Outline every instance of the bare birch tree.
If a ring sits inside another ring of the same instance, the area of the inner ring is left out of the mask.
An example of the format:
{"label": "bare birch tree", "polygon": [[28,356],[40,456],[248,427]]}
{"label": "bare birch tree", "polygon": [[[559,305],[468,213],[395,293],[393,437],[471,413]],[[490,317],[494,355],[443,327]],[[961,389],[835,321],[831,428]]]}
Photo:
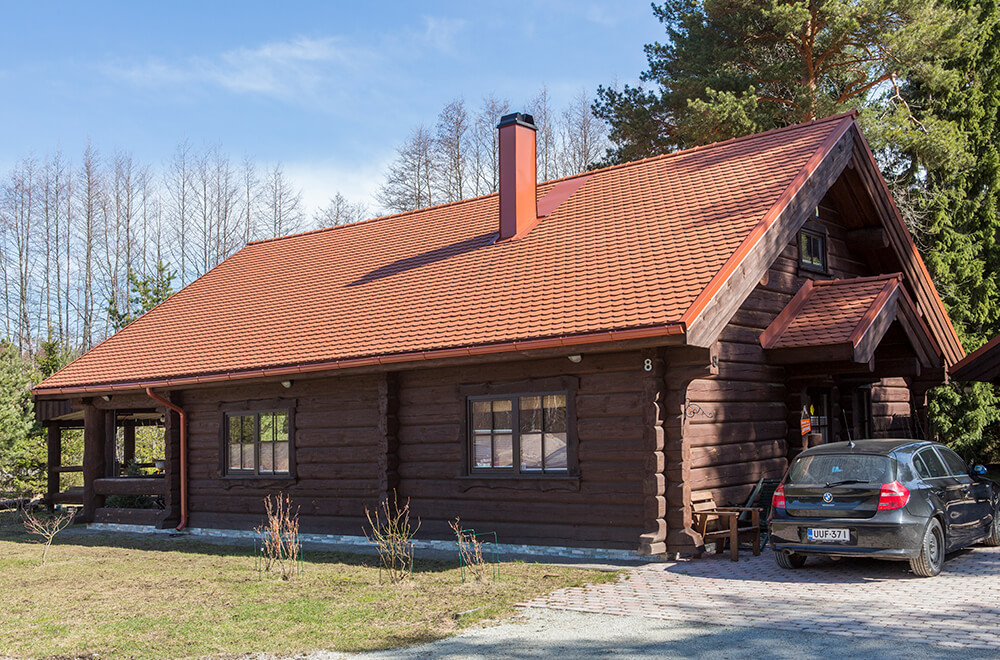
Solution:
{"label": "bare birch tree", "polygon": [[561,136],[561,159],[562,175],[570,175],[586,171],[600,159],[608,145],[605,124],[594,116],[591,109],[591,102],[585,90],[581,90],[572,100],[562,114]]}
{"label": "bare birch tree", "polygon": [[330,200],[329,204],[318,211],[314,216],[314,224],[318,227],[329,227],[361,221],[368,217],[369,210],[366,204],[351,202],[338,191]]}
{"label": "bare birch tree", "polygon": [[404,144],[397,149],[396,159],[390,164],[385,182],[380,188],[376,196],[379,202],[392,211],[404,212],[432,205],[434,201],[432,178],[433,164],[432,160],[433,140],[425,126],[421,125],[415,130]]}
{"label": "bare birch tree", "polygon": [[560,176],[558,165],[560,158],[557,142],[556,128],[547,87],[543,86],[528,105],[529,111],[533,117],[536,128],[536,152],[537,174],[539,181],[545,181]]}
{"label": "bare birch tree", "polygon": [[262,196],[268,237],[274,237],[296,232],[301,230],[304,219],[302,208],[301,191],[296,190],[292,184],[284,175],[282,166],[279,162],[268,171],[264,180]]}
{"label": "bare birch tree", "polygon": [[467,177],[469,166],[468,152],[469,148],[469,118],[462,99],[457,99],[445,105],[438,117],[432,155],[434,174],[430,177],[441,201],[455,201],[465,198],[468,186]]}
{"label": "bare birch tree", "polygon": [[499,189],[499,138],[497,128],[500,118],[510,110],[510,103],[505,99],[499,99],[491,94],[486,97],[471,129],[471,136],[473,148],[474,193],[479,195],[495,192]]}

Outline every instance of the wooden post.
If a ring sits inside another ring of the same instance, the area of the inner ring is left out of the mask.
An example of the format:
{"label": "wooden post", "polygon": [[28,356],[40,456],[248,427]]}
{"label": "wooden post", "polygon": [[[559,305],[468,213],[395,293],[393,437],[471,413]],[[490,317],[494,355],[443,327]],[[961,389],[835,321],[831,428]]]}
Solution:
{"label": "wooden post", "polygon": [[57,423],[52,423],[47,428],[47,505],[50,511],[54,511],[54,504],[53,497],[61,491],[60,473],[58,469],[61,465],[61,426]]}
{"label": "wooden post", "polygon": [[123,424],[123,463],[126,467],[135,460],[135,447],[136,429],[134,421],[125,421]]}
{"label": "wooden post", "polygon": [[[165,481],[164,502],[165,508],[157,525],[161,529],[175,526],[179,523],[181,514],[180,507],[180,419],[177,413],[170,409],[163,407],[156,408],[164,415],[164,435]],[[181,405],[178,392],[163,393],[164,398]]]}
{"label": "wooden post", "polygon": [[104,505],[104,497],[95,492],[94,483],[96,479],[105,478],[107,471],[107,459],[106,455],[107,439],[107,417],[105,411],[97,408],[88,400],[85,404],[84,448],[83,472],[84,478],[83,510],[79,518],[83,522],[92,522],[97,509]]}

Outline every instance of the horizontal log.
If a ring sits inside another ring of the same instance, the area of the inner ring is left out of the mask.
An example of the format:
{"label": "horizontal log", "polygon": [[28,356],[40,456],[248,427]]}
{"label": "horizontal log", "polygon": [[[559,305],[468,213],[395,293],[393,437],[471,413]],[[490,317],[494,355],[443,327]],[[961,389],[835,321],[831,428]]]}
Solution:
{"label": "horizontal log", "polygon": [[788,427],[784,420],[763,422],[747,423],[740,421],[692,425],[687,428],[684,437],[691,443],[692,447],[744,442],[774,439],[781,439],[786,436]]}
{"label": "horizontal log", "polygon": [[577,418],[612,417],[618,417],[631,414],[638,416],[642,415],[644,403],[644,394],[639,392],[622,393],[578,394],[575,401]]}
{"label": "horizontal log", "polygon": [[460,424],[418,425],[407,424],[400,426],[397,432],[397,436],[401,444],[447,443],[458,442],[465,437]]}
{"label": "horizontal log", "polygon": [[137,496],[141,495],[158,496],[164,496],[166,491],[165,479],[153,477],[124,477],[120,478],[104,478],[94,480],[94,489],[97,494],[104,495],[124,495]]}
{"label": "horizontal log", "polygon": [[294,421],[296,429],[329,429],[368,428],[377,427],[379,421],[378,410],[374,405],[371,409],[324,412],[297,412]]}
{"label": "horizontal log", "polygon": [[543,500],[515,502],[498,500],[492,501],[487,511],[479,504],[450,499],[435,499],[411,498],[411,512],[426,519],[452,520],[459,515],[465,521],[470,515],[496,522],[543,524],[552,521],[568,524],[598,526],[641,526],[643,512],[640,503],[624,503],[616,505],[604,502],[580,501],[574,504],[548,502]]}
{"label": "horizontal log", "polygon": [[786,396],[786,389],[784,385],[779,383],[729,381],[718,379],[698,379],[689,385],[687,392],[689,399],[703,404],[709,402],[730,402],[783,401]]}
{"label": "horizontal log", "polygon": [[[538,491],[529,491],[505,488],[503,481],[497,481],[496,486],[492,488],[476,488],[464,490],[460,480],[455,479],[456,473],[444,478],[433,478],[429,476],[403,480],[400,485],[399,492],[411,497],[422,497],[434,499],[446,496],[461,499],[489,502],[495,500],[516,501],[536,501],[542,494]],[[643,486],[640,480],[628,481],[615,480],[607,481],[599,481],[581,475],[579,491],[567,492],[553,490],[544,492],[544,500],[558,502],[576,502],[586,498],[599,497],[601,501],[618,502],[614,498],[619,497],[638,502],[642,500]]]}
{"label": "horizontal log", "polygon": [[325,465],[330,466],[351,463],[375,463],[384,454],[378,445],[372,444],[361,446],[320,447],[297,447],[295,451],[295,462],[300,467],[307,465],[314,465],[320,468]]}
{"label": "horizontal log", "polygon": [[698,490],[731,486],[764,478],[780,477],[788,463],[785,458],[775,458],[769,460],[721,466],[716,466],[693,469],[691,471],[690,485],[693,490]]}
{"label": "horizontal log", "polygon": [[577,419],[577,433],[580,441],[619,441],[642,440],[643,436],[642,419],[634,417],[607,417],[605,418]]}
{"label": "horizontal log", "polygon": [[688,420],[691,425],[710,424],[721,422],[749,422],[784,421],[787,413],[785,404],[776,402],[768,403],[736,403],[714,404],[702,406],[702,412],[695,411]]}
{"label": "horizontal log", "polygon": [[787,445],[784,439],[773,439],[764,441],[692,448],[691,468],[698,468],[759,461],[777,458],[784,458],[787,454]]}
{"label": "horizontal log", "polygon": [[344,429],[333,428],[327,429],[297,429],[294,438],[296,448],[309,447],[351,447],[366,446],[378,443],[381,436],[376,426]]}

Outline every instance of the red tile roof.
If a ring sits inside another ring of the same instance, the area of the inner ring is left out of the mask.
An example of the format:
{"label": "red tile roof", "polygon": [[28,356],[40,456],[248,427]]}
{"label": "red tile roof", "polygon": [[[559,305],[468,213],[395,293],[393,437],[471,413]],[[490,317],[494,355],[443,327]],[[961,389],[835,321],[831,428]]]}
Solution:
{"label": "red tile roof", "polygon": [[553,198],[569,195],[520,240],[494,244],[498,226],[498,198],[496,194],[324,230],[252,243],[187,287],[38,386],[36,393],[85,386],[157,384],[210,374],[259,374],[262,369],[375,358],[385,361],[454,348],[488,351],[492,345],[548,338],[562,338],[606,332],[682,332],[681,317],[749,235],[817,155],[828,138],[854,119],[845,115],[595,171],[563,181],[587,177],[576,191],[564,181],[539,184],[539,200],[556,188]]}
{"label": "red tile roof", "polygon": [[857,345],[889,300],[893,292],[901,285],[902,276],[896,274],[840,280],[832,280],[808,282],[790,302],[762,335],[760,340],[763,347],[769,349],[829,346],[841,344]]}

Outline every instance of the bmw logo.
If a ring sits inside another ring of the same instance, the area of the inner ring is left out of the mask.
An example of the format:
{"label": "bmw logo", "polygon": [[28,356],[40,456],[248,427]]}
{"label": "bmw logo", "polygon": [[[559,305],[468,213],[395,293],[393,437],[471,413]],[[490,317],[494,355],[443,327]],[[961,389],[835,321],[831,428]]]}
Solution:
{"label": "bmw logo", "polygon": [[833,501],[833,497],[832,493],[828,492],[827,492],[823,494],[823,501],[827,503],[829,503]]}

